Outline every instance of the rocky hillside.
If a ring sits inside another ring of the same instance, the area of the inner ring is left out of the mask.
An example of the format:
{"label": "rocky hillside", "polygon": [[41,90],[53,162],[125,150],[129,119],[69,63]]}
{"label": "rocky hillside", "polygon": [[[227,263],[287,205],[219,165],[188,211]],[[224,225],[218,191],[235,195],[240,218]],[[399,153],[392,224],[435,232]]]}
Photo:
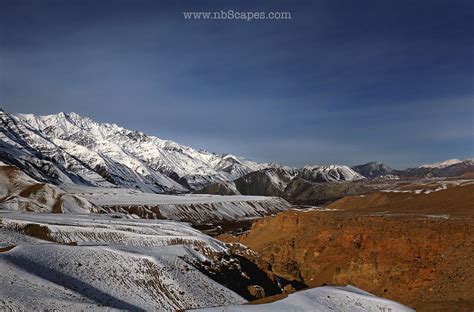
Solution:
{"label": "rocky hillside", "polygon": [[461,161],[447,161],[435,164],[428,165],[424,165],[416,168],[411,168],[397,172],[400,177],[408,178],[412,178],[451,177],[457,177],[469,175],[474,175],[474,160],[471,158]]}
{"label": "rocky hillside", "polygon": [[474,304],[473,297],[474,272],[471,263],[474,255],[473,224],[474,216],[472,208],[474,184],[461,186],[454,186],[432,192],[413,190],[409,192],[387,192],[388,199],[374,195],[344,199],[328,207],[337,211],[289,211],[255,222],[249,232],[238,237],[224,236],[220,239],[247,245],[272,265],[273,272],[290,280],[297,280],[310,286],[351,284],[382,297],[398,301],[421,311],[471,311]]}
{"label": "rocky hillside", "polygon": [[99,212],[104,210],[92,203],[83,197],[75,194],[69,194],[60,188],[52,184],[39,182],[31,178],[14,166],[0,166],[0,209],[34,212],[73,213],[80,213]]}
{"label": "rocky hillside", "polygon": [[336,182],[316,183],[300,178],[295,178],[287,186],[285,190],[285,194],[284,198],[288,201],[296,205],[311,206],[326,204],[346,196],[355,195],[362,195],[367,194],[377,189],[377,185],[371,185],[360,181],[354,182]]}
{"label": "rocky hillside", "polygon": [[393,173],[394,171],[395,170],[386,165],[382,163],[374,162],[370,162],[365,164],[351,167],[353,170],[365,177],[371,179],[377,178],[384,177]]}
{"label": "rocky hillside", "polygon": [[225,182],[218,183],[207,187],[197,193],[210,194],[231,195],[240,194],[247,195],[276,196],[281,197],[293,204],[302,205],[318,205],[333,201],[348,195],[354,195],[367,194],[375,188],[362,182],[366,179],[346,166],[315,166],[299,169],[277,168],[265,169],[250,173],[234,181],[233,183]]}
{"label": "rocky hillside", "polygon": [[287,185],[292,179],[294,177],[295,173],[289,170],[282,168],[272,168],[251,173],[234,181],[236,188],[240,194],[251,195],[274,196],[279,196],[283,197],[285,193],[285,189]]}

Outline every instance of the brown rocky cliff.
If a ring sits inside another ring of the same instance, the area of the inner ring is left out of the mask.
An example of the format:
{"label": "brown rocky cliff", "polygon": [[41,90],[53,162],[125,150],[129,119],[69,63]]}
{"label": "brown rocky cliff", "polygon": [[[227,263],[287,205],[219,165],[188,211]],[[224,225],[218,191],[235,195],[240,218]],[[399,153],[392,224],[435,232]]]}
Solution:
{"label": "brown rocky cliff", "polygon": [[313,212],[290,211],[254,223],[250,232],[237,238],[224,237],[223,239],[237,241],[257,252],[267,261],[272,264],[272,270],[278,275],[290,280],[296,280],[311,286],[330,284],[344,285],[351,284],[370,292],[417,308],[421,310],[427,309],[433,311],[438,307],[448,306],[469,309],[474,301],[474,272],[472,260],[474,256],[474,233],[471,218],[447,219],[436,219],[419,216],[366,216],[337,212]]}

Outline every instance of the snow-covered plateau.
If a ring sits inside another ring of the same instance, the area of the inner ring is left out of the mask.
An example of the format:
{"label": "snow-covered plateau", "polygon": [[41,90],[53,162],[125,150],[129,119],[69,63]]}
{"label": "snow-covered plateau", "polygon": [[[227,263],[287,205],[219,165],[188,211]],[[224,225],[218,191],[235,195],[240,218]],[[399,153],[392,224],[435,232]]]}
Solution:
{"label": "snow-covered plateau", "polygon": [[159,218],[191,222],[197,224],[218,221],[230,221],[267,216],[290,209],[291,205],[283,199],[276,197],[233,195],[235,196],[228,196],[197,194],[168,195],[144,193],[131,189],[124,189],[86,188],[73,185],[64,187],[70,193],[85,199],[94,204],[108,211],[112,211],[133,214],[142,218]]}

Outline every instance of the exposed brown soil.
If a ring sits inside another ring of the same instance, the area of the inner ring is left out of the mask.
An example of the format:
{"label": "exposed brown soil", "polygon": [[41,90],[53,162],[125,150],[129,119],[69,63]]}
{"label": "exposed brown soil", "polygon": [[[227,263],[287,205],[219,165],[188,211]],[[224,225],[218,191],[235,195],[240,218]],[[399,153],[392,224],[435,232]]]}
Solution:
{"label": "exposed brown soil", "polygon": [[55,203],[52,208],[52,213],[61,213],[65,212],[63,210],[63,203],[62,199],[57,199]]}
{"label": "exposed brown soil", "polygon": [[18,176],[19,170],[16,166],[0,166],[0,172],[4,174],[10,179],[12,179]]}
{"label": "exposed brown soil", "polygon": [[45,185],[44,183],[40,183],[38,184],[34,184],[27,187],[22,190],[19,194],[19,196],[24,197],[28,197],[31,195],[36,193],[42,189]]}
{"label": "exposed brown soil", "polygon": [[[237,237],[224,234],[218,238],[228,242],[239,242],[250,247],[272,266],[272,271],[279,276],[304,283],[312,287],[324,285],[340,285],[351,284],[382,297],[392,299],[413,307],[420,311],[471,311],[474,307],[474,241],[473,186],[462,186],[428,194],[394,193],[376,193],[363,197],[352,197],[335,202],[333,207],[348,210],[332,211],[288,211],[271,218],[266,218],[255,222],[249,232]],[[390,211],[389,215],[373,215],[380,211]],[[448,214],[448,220],[439,214]],[[436,217],[422,214],[438,214]]]}
{"label": "exposed brown soil", "polygon": [[361,213],[376,212],[386,211],[392,213],[434,214],[448,214],[452,216],[472,216],[474,211],[474,184],[455,187],[449,187],[445,190],[438,191],[427,194],[376,192],[363,197],[351,196],[345,197],[327,206],[329,208]]}
{"label": "exposed brown soil", "polygon": [[274,302],[285,298],[288,297],[289,293],[280,293],[282,294],[278,294],[270,296],[269,296],[251,301],[245,304],[253,304],[251,305],[258,304],[264,304]]}
{"label": "exposed brown soil", "polygon": [[465,173],[461,176],[463,178],[474,179],[474,171],[469,172]]}
{"label": "exposed brown soil", "polygon": [[6,252],[10,250],[11,250],[17,246],[15,245],[9,245],[11,246],[0,247],[0,252]]}
{"label": "exposed brown soil", "polygon": [[50,229],[46,226],[43,225],[30,223],[31,224],[26,224],[26,226],[22,229],[22,233],[26,235],[30,236],[44,240],[56,242],[55,241],[51,236],[51,232]]}

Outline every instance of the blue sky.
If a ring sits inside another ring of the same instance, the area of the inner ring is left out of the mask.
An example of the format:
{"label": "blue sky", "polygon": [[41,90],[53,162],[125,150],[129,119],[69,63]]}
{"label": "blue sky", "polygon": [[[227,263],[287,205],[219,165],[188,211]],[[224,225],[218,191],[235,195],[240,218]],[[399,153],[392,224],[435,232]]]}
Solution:
{"label": "blue sky", "polygon": [[[291,165],[343,163],[351,165],[377,160],[399,168],[451,158],[474,157],[474,70],[473,1],[195,1],[67,0],[49,1],[0,0],[0,107],[9,112],[44,114],[73,111],[102,122],[113,122],[125,127],[218,153],[230,152],[259,161],[270,161]],[[289,11],[292,20],[239,21],[235,20],[184,20],[182,11]]]}

